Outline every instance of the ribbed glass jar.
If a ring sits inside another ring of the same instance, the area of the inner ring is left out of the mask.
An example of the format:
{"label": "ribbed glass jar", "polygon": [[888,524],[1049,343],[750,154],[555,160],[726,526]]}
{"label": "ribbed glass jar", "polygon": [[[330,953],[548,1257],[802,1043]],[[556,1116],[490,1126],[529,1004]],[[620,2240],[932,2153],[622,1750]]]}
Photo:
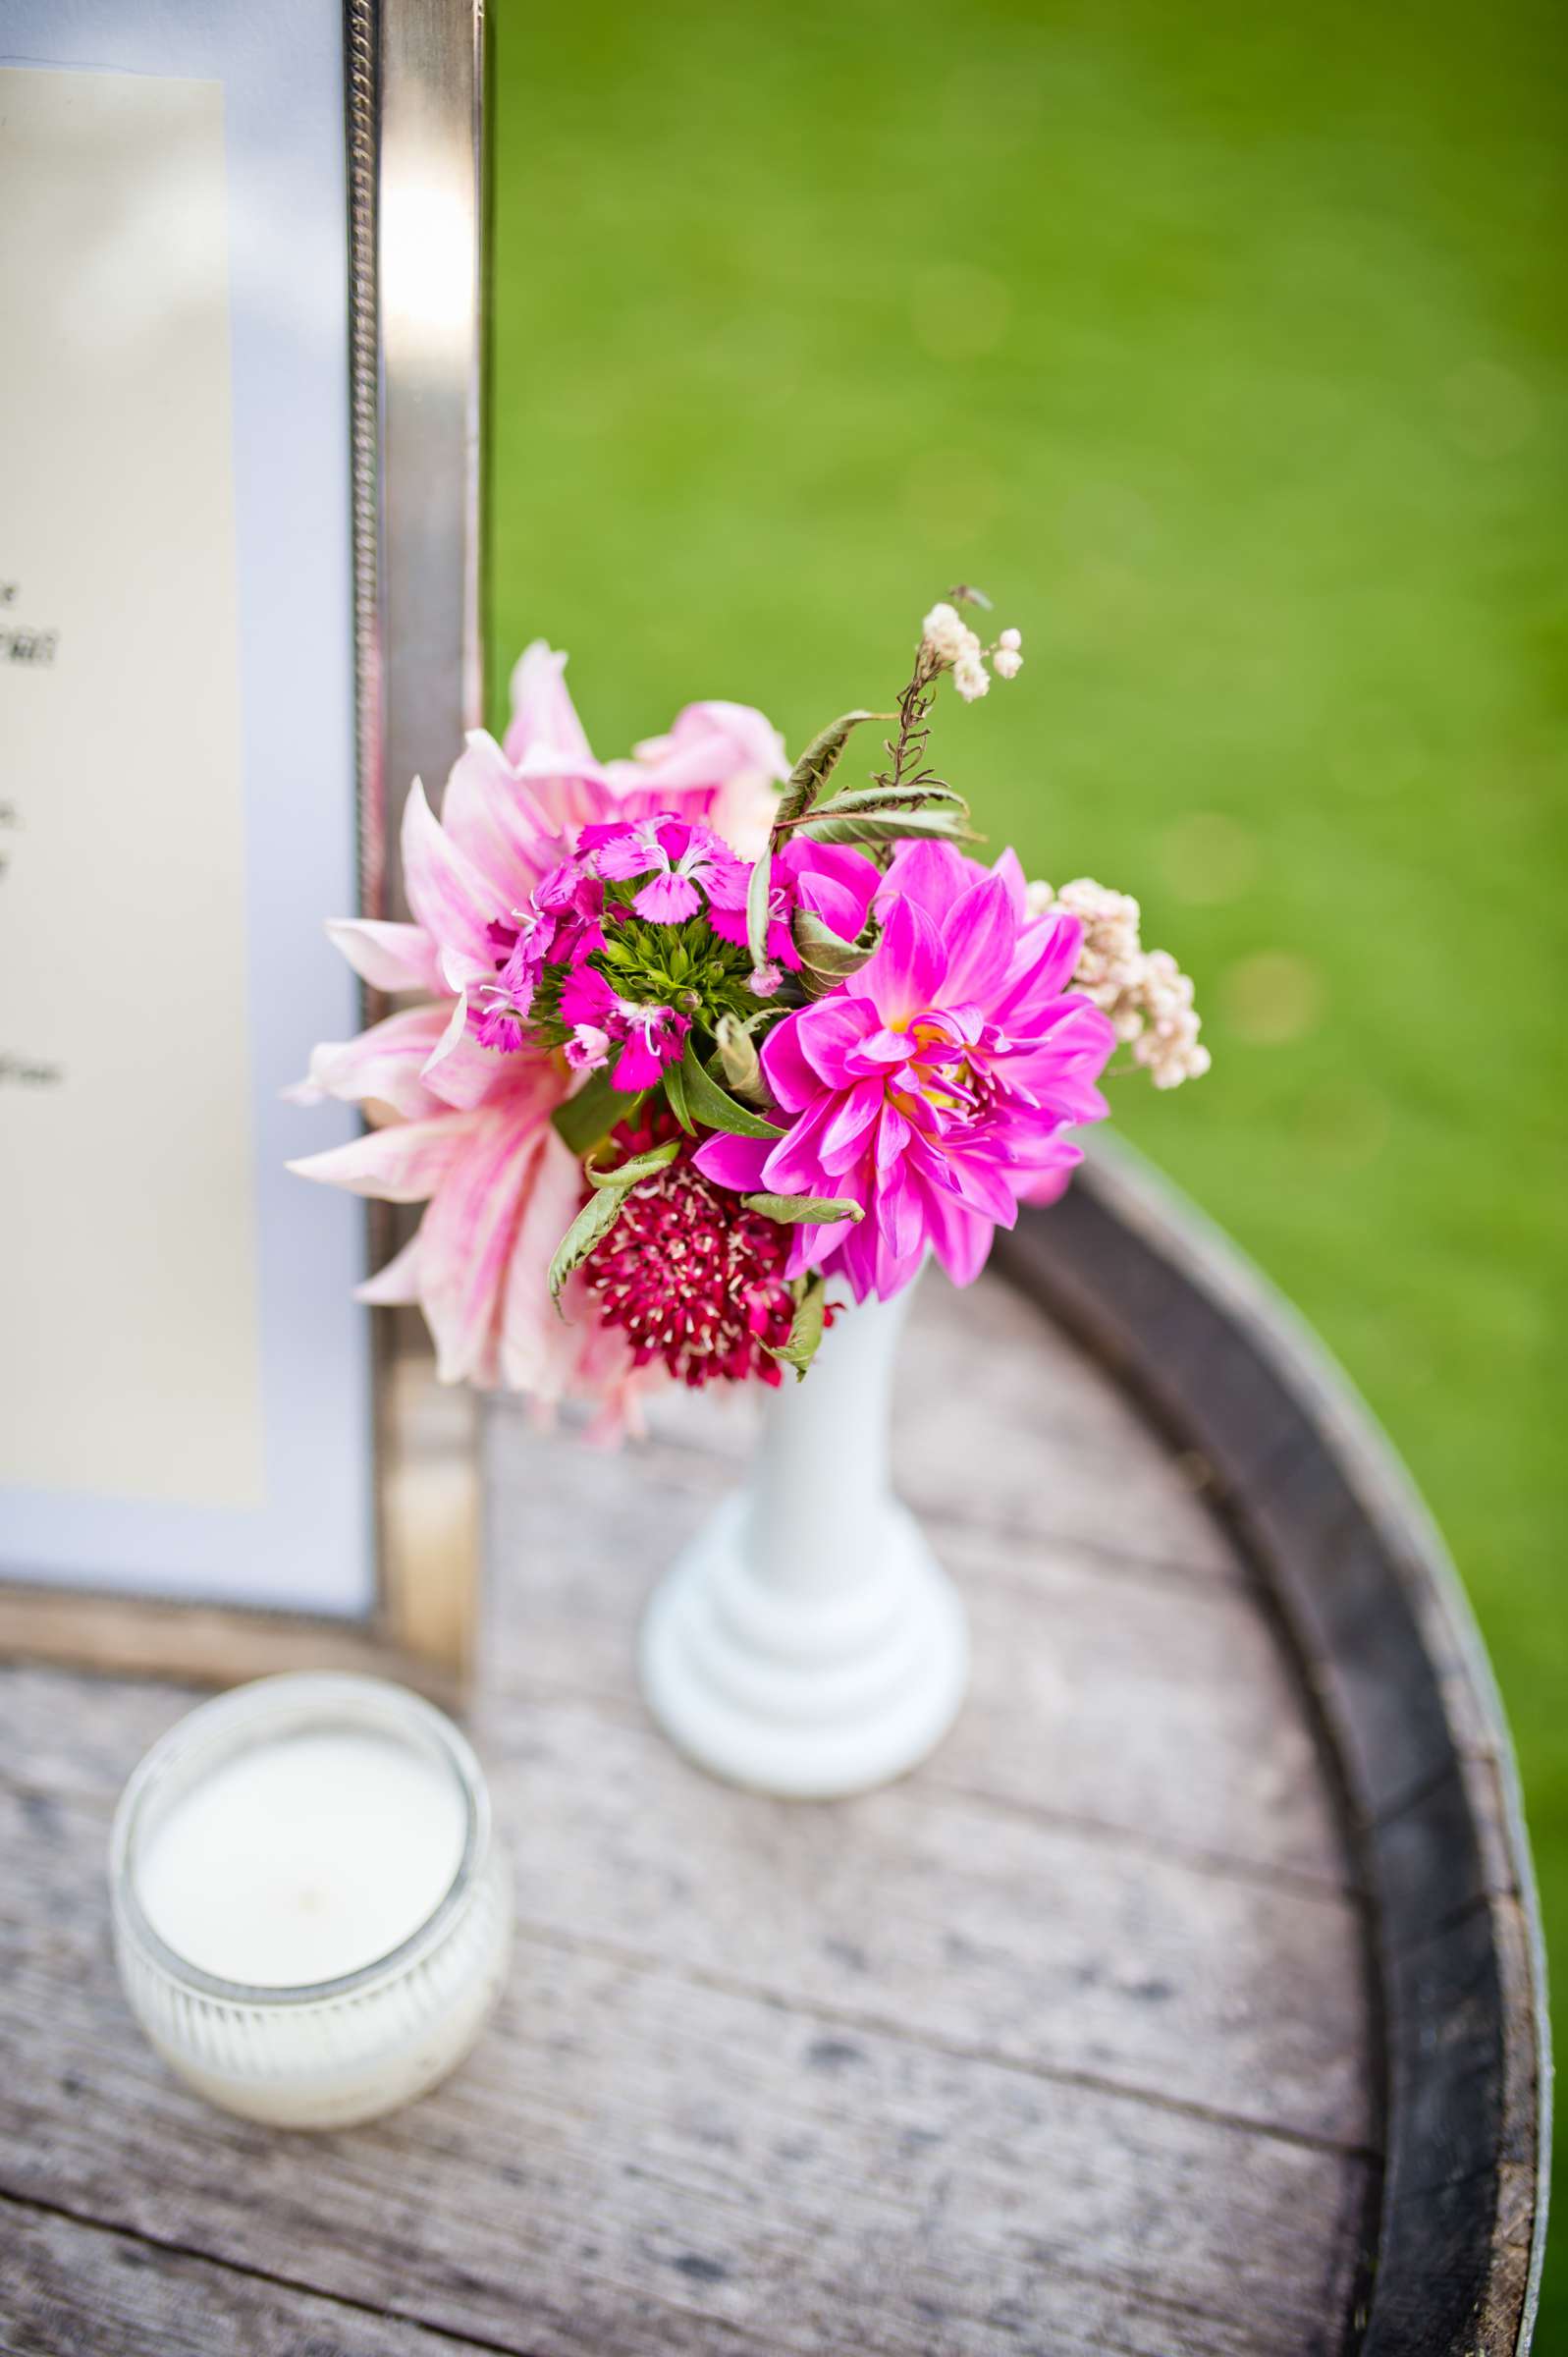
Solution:
{"label": "ribbed glass jar", "polygon": [[[110,1882],[117,1961],[131,2008],[157,2052],[196,2091],[224,2110],[280,2126],[326,2129],[361,2122],[410,2103],[446,2076],[472,2047],[504,1985],[513,1922],[509,1877],[493,1838],[488,1791],[471,1748],[449,1720],[419,1697],[385,1681],[352,1675],[307,1674],[266,1678],[205,1703],[167,1732],[139,1764],[121,1798],[111,1837]],[[430,1913],[396,1947],[336,1978],[272,1986],[220,1977],[175,1951],[149,1921],[138,1888],[138,1868],[170,1814],[215,1773],[243,1754],[298,1735],[370,1735],[403,1747],[457,1788],[462,1812],[461,1851],[450,1884]]]}

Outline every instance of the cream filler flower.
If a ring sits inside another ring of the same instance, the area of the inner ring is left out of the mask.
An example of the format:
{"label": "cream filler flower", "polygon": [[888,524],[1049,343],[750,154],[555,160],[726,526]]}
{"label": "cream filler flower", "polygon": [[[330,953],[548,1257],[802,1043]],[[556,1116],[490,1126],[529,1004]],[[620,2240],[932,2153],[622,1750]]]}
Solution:
{"label": "cream filler flower", "polygon": [[980,640],[949,602],[938,602],[926,616],[922,628],[922,637],[944,664],[952,665],[981,654]]}
{"label": "cream filler flower", "polygon": [[1130,1046],[1135,1063],[1149,1071],[1155,1086],[1166,1090],[1210,1070],[1210,1051],[1199,1042],[1201,1020],[1194,1007],[1194,985],[1167,951],[1144,952],[1140,938],[1141,912],[1136,899],[1081,877],[1056,890],[1041,880],[1027,886],[1027,904],[1032,915],[1064,914],[1076,917],[1084,929],[1074,982],[1109,1017],[1119,1043]]}
{"label": "cream filler flower", "polygon": [[988,649],[950,602],[941,601],[930,610],[922,624],[922,649],[929,650],[932,671],[950,668],[956,691],[966,701],[974,701],[988,693],[991,679],[985,667],[988,656],[998,677],[1008,680],[1016,676],[1022,664],[1021,634],[1015,628],[1003,630],[993,648]]}

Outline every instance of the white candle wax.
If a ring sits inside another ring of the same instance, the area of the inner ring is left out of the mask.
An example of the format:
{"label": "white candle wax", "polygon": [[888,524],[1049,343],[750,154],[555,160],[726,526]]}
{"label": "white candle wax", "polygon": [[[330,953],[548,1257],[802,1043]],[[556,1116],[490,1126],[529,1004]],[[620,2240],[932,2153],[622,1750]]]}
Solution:
{"label": "white candle wax", "polygon": [[457,1875],[463,1851],[465,1812],[456,1780],[405,1747],[367,1730],[303,1732],[250,1748],[219,1767],[181,1801],[152,1835],[138,1868],[138,1892],[146,1919],[171,1948],[206,1972],[237,1982],[273,1987],[298,1986],[353,1973],[403,1944],[433,1913]]}
{"label": "white candle wax", "polygon": [[199,1708],[155,1745],[129,1784],[116,1817],[111,1863],[117,1953],[130,2004],[156,2050],[192,2087],[223,2108],[281,2125],[331,2128],[374,2117],[425,2093],[468,2052],[501,1989],[510,1942],[510,1903],[504,1868],[492,1845],[484,1779],[457,1728],[420,1699],[373,1678],[299,1675],[263,1680]]}

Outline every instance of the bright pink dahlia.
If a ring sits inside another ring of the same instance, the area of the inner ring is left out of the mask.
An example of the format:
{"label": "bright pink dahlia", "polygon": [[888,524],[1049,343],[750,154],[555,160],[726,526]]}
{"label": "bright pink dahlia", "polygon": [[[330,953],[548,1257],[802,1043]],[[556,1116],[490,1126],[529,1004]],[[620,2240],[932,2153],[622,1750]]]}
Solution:
{"label": "bright pink dahlia", "polygon": [[[362,1299],[419,1303],[437,1343],[441,1379],[523,1390],[548,1402],[570,1395],[597,1398],[614,1420],[640,1386],[626,1333],[581,1314],[583,1277],[571,1279],[564,1323],[549,1300],[548,1263],[581,1201],[581,1165],[557,1136],[549,1118],[573,1083],[555,1058],[500,1017],[530,994],[531,969],[547,951],[581,952],[595,918],[591,884],[562,876],[579,828],[671,812],[722,828],[730,812],[772,807],[769,781],[785,774],[780,738],[761,714],[730,705],[694,705],[635,760],[598,764],[562,680],[565,658],[540,642],[527,649],[513,678],[514,712],[503,745],[475,732],[450,776],[438,823],[417,784],[407,802],[401,843],[411,923],[346,919],[328,931],[358,973],[380,991],[426,994],[428,1003],[395,1014],[351,1041],[317,1047],[298,1098],[331,1096],[363,1105],[375,1126],[363,1137],[291,1165],[302,1175],[372,1197],[428,1205],[413,1241],[361,1289]],[[493,1045],[475,1036],[469,1007],[498,1017]]]}
{"label": "bright pink dahlia", "polygon": [[891,1296],[912,1280],[929,1248],[960,1285],[980,1273],[996,1226],[1013,1226],[1019,1200],[1050,1198],[1081,1152],[1063,1130],[1104,1117],[1108,1109],[1095,1083],[1115,1044],[1111,1024],[1086,998],[1067,989],[1082,936],[1075,918],[1028,918],[1021,868],[1010,850],[990,871],[944,844],[917,843],[896,853],[877,901],[885,925],[876,954],[840,990],[781,1020],[766,1037],[761,1068],[788,1131],[775,1144],[727,1135],[707,1139],[695,1157],[698,1170],[731,1189],[852,1199],[867,1215],[860,1224],[795,1228],[791,1271],[821,1264],[844,1274],[858,1298]]}

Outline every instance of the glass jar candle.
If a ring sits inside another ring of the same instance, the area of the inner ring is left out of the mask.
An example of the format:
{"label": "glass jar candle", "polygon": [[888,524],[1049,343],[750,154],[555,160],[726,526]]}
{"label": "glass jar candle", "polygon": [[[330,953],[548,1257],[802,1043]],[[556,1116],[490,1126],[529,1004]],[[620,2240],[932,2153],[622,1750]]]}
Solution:
{"label": "glass jar candle", "polygon": [[280,2126],[328,2129],[370,2119],[415,2100],[447,2074],[472,2047],[504,1982],[511,1938],[510,1884],[493,1839],[487,1786],[469,1746],[448,1719],[413,1694],[380,1679],[312,1673],[265,1678],[203,1704],[160,1738],[134,1774],[116,1810],[109,1871],[116,1954],[129,2004],[155,2049],[188,2083],[220,2108]]}

